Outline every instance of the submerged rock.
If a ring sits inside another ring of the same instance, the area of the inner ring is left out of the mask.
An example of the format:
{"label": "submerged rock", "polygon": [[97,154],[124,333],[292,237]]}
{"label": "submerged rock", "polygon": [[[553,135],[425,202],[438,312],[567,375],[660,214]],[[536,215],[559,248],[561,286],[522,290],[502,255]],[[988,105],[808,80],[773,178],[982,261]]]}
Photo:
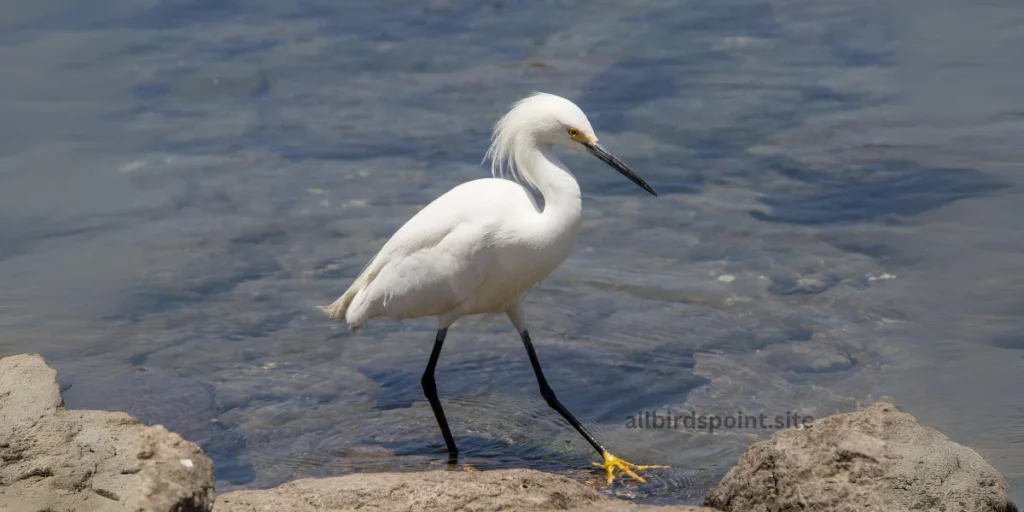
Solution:
{"label": "submerged rock", "polygon": [[892,403],[882,401],[856,412],[831,416],[814,421],[806,427],[785,430],[751,446],[738,463],[708,495],[704,504],[726,511],[759,512],[792,510],[813,511],[870,511],[889,512],[942,510],[1007,512],[1017,510],[1007,499],[1007,483],[1004,477],[974,451],[952,441],[936,430],[919,425],[913,416],[899,411]]}

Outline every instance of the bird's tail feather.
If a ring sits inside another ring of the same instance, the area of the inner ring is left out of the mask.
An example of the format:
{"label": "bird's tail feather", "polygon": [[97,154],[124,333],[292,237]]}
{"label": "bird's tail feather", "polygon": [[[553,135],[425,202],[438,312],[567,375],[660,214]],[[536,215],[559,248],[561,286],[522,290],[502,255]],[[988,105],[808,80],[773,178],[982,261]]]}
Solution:
{"label": "bird's tail feather", "polygon": [[355,295],[354,290],[351,289],[329,305],[319,306],[319,309],[328,315],[332,320],[339,321],[344,321],[347,309],[354,295]]}
{"label": "bird's tail feather", "polygon": [[[375,277],[375,273],[371,272],[365,272],[356,279],[356,280],[345,293],[332,303],[328,305],[318,307],[333,320],[347,322],[347,314],[349,307],[356,295],[366,287]],[[359,325],[348,324],[349,329],[357,329]]]}

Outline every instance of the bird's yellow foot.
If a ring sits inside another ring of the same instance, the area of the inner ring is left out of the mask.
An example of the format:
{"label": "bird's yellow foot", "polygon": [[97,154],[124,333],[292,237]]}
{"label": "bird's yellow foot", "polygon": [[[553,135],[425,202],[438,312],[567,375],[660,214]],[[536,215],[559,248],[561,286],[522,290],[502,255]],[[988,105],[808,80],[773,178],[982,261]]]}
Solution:
{"label": "bird's yellow foot", "polygon": [[606,474],[608,484],[612,484],[614,479],[614,473],[617,469],[641,483],[645,483],[647,481],[634,472],[637,471],[660,468],[666,468],[669,466],[657,465],[636,465],[621,459],[607,452],[603,452],[602,456],[604,460],[603,464],[593,463],[594,466],[603,467]]}

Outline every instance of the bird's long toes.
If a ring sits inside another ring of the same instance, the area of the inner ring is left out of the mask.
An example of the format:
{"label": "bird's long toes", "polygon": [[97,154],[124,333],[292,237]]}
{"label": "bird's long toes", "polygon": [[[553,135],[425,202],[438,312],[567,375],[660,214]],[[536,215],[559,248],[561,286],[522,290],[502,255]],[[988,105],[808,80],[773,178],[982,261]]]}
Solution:
{"label": "bird's long toes", "polygon": [[602,467],[605,471],[607,484],[611,485],[614,481],[615,472],[618,471],[625,474],[640,483],[646,483],[645,479],[636,473],[636,471],[642,471],[651,469],[666,468],[669,466],[659,465],[640,465],[634,464],[619,458],[605,451],[602,455],[604,460],[602,464],[594,463],[595,466]]}

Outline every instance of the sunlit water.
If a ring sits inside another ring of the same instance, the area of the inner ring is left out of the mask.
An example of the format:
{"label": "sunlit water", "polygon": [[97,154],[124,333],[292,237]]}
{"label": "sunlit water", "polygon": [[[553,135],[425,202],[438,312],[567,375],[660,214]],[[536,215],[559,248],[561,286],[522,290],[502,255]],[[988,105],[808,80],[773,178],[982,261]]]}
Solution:
{"label": "sunlit water", "polygon": [[[1007,476],[1017,502],[1024,501],[1024,116],[1024,13],[1013,0],[900,2],[758,1],[555,1],[522,6],[513,2],[259,1],[7,1],[0,27],[0,355],[39,351],[58,369],[68,406],[127,410],[200,443],[218,464],[218,491],[271,486],[296,477],[445,468],[444,445],[418,384],[433,338],[434,322],[376,323],[354,334],[329,323],[313,307],[334,299],[393,231],[422,205],[461,181],[487,175],[479,164],[493,123],[509,103],[536,89],[568,96],[584,108],[605,143],[662,193],[653,199],[592,158],[566,156],[585,190],[583,231],[575,254],[528,299],[530,325],[549,379],[561,398],[614,452],[634,462],[670,464],[646,485],[615,492],[646,501],[696,503],[764,430],[630,429],[624,421],[638,411],[823,416],[889,396],[920,421],[975,449]],[[532,467],[589,480],[594,453],[541,399],[523,350],[511,327],[501,318],[464,321],[451,331],[437,374],[442,400],[468,469]]]}

